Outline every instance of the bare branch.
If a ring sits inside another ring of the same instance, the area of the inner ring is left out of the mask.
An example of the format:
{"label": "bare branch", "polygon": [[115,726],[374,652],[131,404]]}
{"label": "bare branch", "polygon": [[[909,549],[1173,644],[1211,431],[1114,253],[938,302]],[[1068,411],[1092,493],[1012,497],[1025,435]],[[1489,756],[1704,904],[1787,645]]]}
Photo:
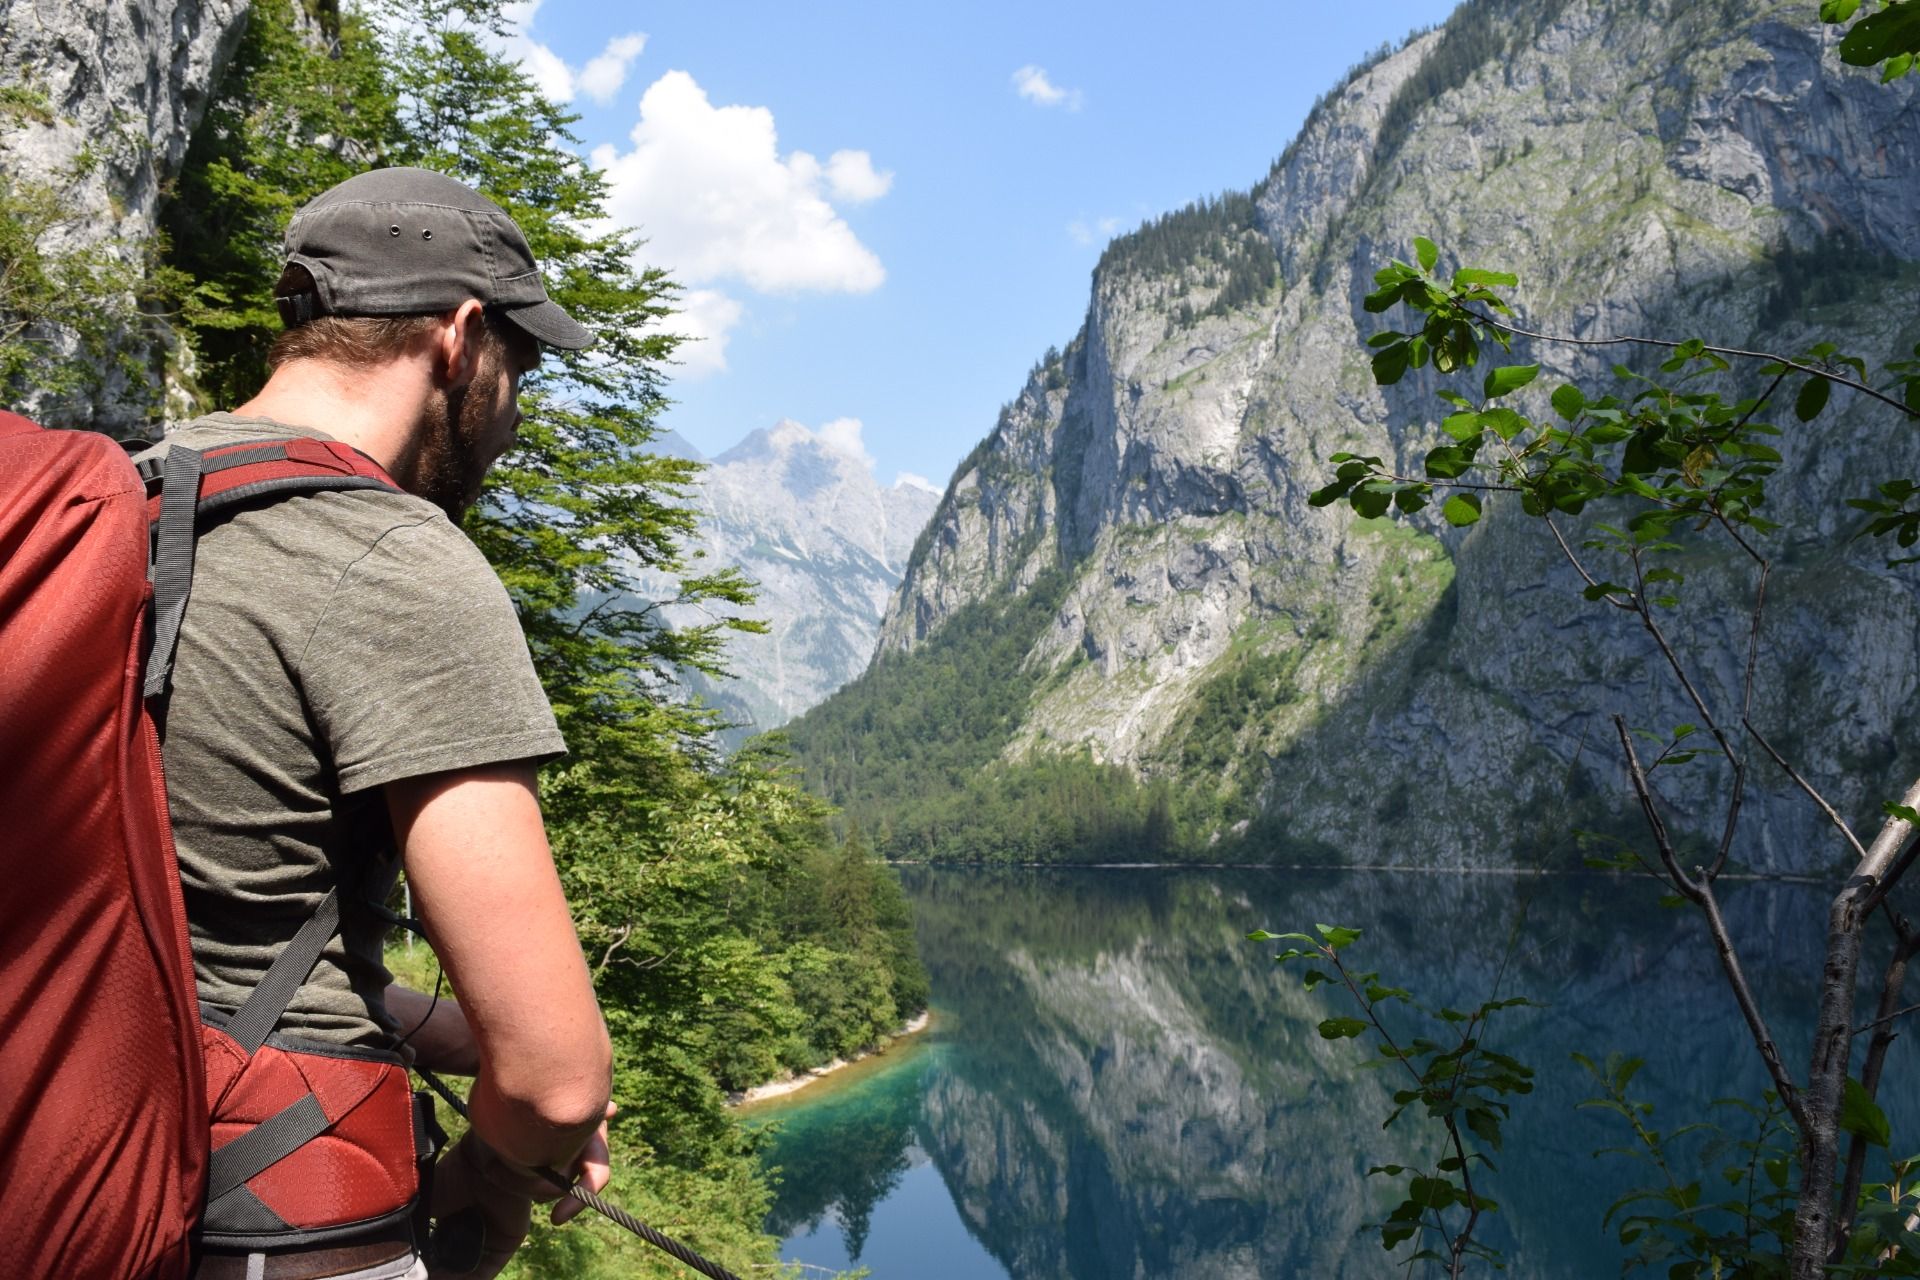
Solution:
{"label": "bare branch", "polygon": [[1653,615],[1651,607],[1646,601],[1644,576],[1637,547],[1630,555],[1636,578],[1636,608],[1643,625],[1655,642],[1685,693],[1721,749],[1723,755],[1731,764],[1736,758],[1730,742],[1702,695],[1698,692],[1681,661]]}
{"label": "bare branch", "polygon": [[598,964],[593,971],[593,976],[596,981],[610,965],[614,953],[630,939],[634,926],[630,922],[621,929],[605,950]]}
{"label": "bare branch", "polygon": [[1795,782],[1844,837],[1858,858],[1866,859],[1867,852],[1843,818],[1823,796],[1794,769],[1749,720],[1743,718],[1742,724],[1779,768]]}
{"label": "bare branch", "polygon": [[[1883,977],[1877,1018],[1854,1029],[1852,1035],[1875,1029],[1862,1069],[1861,1082],[1869,1096],[1876,1096],[1887,1052],[1897,1035],[1889,1026],[1895,1019],[1920,1009],[1920,1004],[1894,1009],[1902,994],[1908,963],[1920,949],[1920,937],[1913,934],[1896,914],[1889,910],[1887,916],[1896,934],[1896,943]],[[1856,1133],[1850,1141],[1842,1191],[1838,1204],[1833,1261],[1839,1261],[1851,1230],[1868,1152],[1866,1138]]]}
{"label": "bare branch", "polygon": [[[1884,906],[1888,896],[1901,881],[1920,856],[1920,837],[1910,841],[1899,858],[1880,880],[1868,896],[1863,912],[1870,914],[1874,909]],[[1889,911],[1896,933],[1904,940],[1907,935],[1907,929],[1903,918],[1898,917]]]}
{"label": "bare branch", "polygon": [[1802,1119],[1804,1110],[1799,1089],[1787,1071],[1782,1058],[1749,987],[1710,881],[1706,881],[1702,871],[1700,904],[1706,914],[1710,931],[1724,970],[1751,1034],[1782,1101],[1797,1120]]}
{"label": "bare branch", "polygon": [[[1747,660],[1743,678],[1741,722],[1745,725],[1752,709],[1759,642],[1771,567],[1770,561],[1756,556],[1759,566],[1754,605],[1751,611]],[[1731,761],[1734,769],[1733,791],[1719,849],[1708,873],[1708,880],[1716,879],[1723,871],[1729,857],[1743,800],[1748,773],[1748,758],[1745,752]],[[1731,535],[1733,529],[1722,517],[1721,523]]]}
{"label": "bare branch", "polygon": [[1701,902],[1701,890],[1686,875],[1679,865],[1677,855],[1664,822],[1660,815],[1645,772],[1640,763],[1623,716],[1616,714],[1613,718],[1634,789],[1651,832],[1669,881],[1688,899],[1697,903]]}

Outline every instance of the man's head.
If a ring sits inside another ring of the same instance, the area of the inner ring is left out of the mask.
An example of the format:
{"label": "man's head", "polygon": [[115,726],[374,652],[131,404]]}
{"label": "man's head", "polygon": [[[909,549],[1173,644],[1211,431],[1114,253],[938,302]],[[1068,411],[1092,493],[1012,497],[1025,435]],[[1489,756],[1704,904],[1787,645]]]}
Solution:
{"label": "man's head", "polygon": [[576,350],[590,344],[593,335],[547,297],[529,247],[520,230],[498,206],[452,179],[420,169],[398,168],[364,173],[325,192],[296,214],[287,232],[285,269],[276,288],[276,301],[286,326],[268,357],[275,372],[300,361],[320,361],[350,370],[410,373],[412,423],[389,468],[404,486],[457,515],[476,498],[486,470],[511,442],[520,417],[517,402],[520,379],[539,362],[541,344]]}

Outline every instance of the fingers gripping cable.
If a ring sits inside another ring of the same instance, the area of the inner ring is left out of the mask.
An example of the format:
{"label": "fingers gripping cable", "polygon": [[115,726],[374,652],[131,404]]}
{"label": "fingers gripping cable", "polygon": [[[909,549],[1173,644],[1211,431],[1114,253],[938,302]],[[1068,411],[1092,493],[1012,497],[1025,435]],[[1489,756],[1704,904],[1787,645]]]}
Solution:
{"label": "fingers gripping cable", "polygon": [[[711,1280],[742,1280],[737,1274],[703,1257],[689,1247],[640,1221],[624,1210],[552,1169],[543,1167],[535,1171],[567,1194]],[[434,1074],[416,1066],[416,1072],[453,1110],[464,1118],[471,1119],[465,1101]]]}

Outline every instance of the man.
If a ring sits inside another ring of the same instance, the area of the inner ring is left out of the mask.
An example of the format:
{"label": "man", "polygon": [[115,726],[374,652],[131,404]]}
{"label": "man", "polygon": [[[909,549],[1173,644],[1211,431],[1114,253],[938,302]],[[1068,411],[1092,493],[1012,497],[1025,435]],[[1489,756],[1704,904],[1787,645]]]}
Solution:
{"label": "man", "polygon": [[[248,404],[186,424],[154,452],[296,437],[343,442],[371,458],[406,492],[362,489],[286,497],[237,513],[201,534],[165,722],[164,763],[201,1000],[215,1020],[233,1015],[330,891],[338,894],[340,926],[276,1026],[287,1042],[347,1055],[403,1045],[426,1068],[474,1074],[471,1133],[439,1164],[434,1216],[487,1227],[467,1276],[495,1275],[525,1234],[531,1200],[555,1197],[534,1168],[568,1169],[596,1190],[606,1182],[611,1049],[543,831],[534,770],[565,749],[504,588],[456,522],[519,427],[519,383],[539,362],[541,344],[579,350],[592,335],[547,298],[525,237],[502,210],[458,182],[418,168],[363,173],[316,198],[292,219],[278,301],[288,327],[272,348],[270,380]],[[313,1250],[209,1244],[199,1274],[208,1280],[352,1274],[365,1280],[426,1274],[420,1242],[389,1230],[373,1241],[333,1238]],[[458,1004],[391,986],[380,957],[386,925],[377,912],[401,869]]]}

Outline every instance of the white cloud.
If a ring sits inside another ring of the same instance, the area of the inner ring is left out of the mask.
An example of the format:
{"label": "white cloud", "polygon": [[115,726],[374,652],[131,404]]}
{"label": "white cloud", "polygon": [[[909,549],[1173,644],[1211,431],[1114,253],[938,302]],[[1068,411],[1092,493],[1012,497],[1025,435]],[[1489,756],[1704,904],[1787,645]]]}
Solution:
{"label": "white cloud", "polygon": [[671,70],[646,89],[628,152],[597,148],[593,160],[609,177],[609,214],[621,224],[637,227],[648,240],[644,256],[690,285],[733,279],[765,292],[869,292],[885,281],[885,268],[829,203],[827,192],[845,200],[881,195],[891,176],[875,172],[866,153],[837,152],[825,169],[809,152],[779,153],[773,114],[765,108],[734,105],[715,107],[691,75]]}
{"label": "white cloud", "polygon": [[589,61],[580,72],[576,81],[580,90],[599,105],[608,105],[623,85],[630,65],[644,50],[647,38],[644,34],[630,33],[610,40],[602,52]]}
{"label": "white cloud", "polygon": [[874,459],[866,449],[862,438],[863,424],[859,419],[844,417],[825,422],[814,434],[823,446],[857,462],[868,468],[873,467]]}
{"label": "white cloud", "polygon": [[1107,242],[1120,232],[1124,224],[1119,217],[1106,216],[1094,220],[1076,219],[1067,224],[1067,234],[1080,246],[1090,246]]}
{"label": "white cloud", "polygon": [[1084,100],[1082,92],[1077,89],[1066,89],[1053,83],[1043,68],[1030,64],[1017,69],[1011,77],[1018,96],[1042,107],[1064,107],[1071,112],[1079,110]]}
{"label": "white cloud", "polygon": [[892,172],[877,172],[873,167],[870,154],[863,150],[839,150],[829,158],[826,171],[829,184],[834,196],[849,203],[862,203],[879,198],[889,192],[893,179]]}
{"label": "white cloud", "polygon": [[664,322],[665,331],[684,335],[688,340],[677,347],[674,358],[679,362],[678,376],[695,379],[726,371],[726,351],[731,331],[745,314],[739,302],[716,290],[688,290],[679,299],[680,310]]}
{"label": "white cloud", "polygon": [[897,474],[893,483],[895,487],[906,486],[920,489],[937,495],[941,492],[927,478],[911,472],[902,471]]}
{"label": "white cloud", "polygon": [[609,103],[624,83],[629,67],[645,48],[646,36],[635,32],[616,36],[582,68],[576,70],[531,32],[544,0],[512,0],[500,10],[510,29],[504,40],[485,33],[482,38],[497,51],[521,63],[543,94],[559,103],[570,102],[580,92],[603,106]]}

